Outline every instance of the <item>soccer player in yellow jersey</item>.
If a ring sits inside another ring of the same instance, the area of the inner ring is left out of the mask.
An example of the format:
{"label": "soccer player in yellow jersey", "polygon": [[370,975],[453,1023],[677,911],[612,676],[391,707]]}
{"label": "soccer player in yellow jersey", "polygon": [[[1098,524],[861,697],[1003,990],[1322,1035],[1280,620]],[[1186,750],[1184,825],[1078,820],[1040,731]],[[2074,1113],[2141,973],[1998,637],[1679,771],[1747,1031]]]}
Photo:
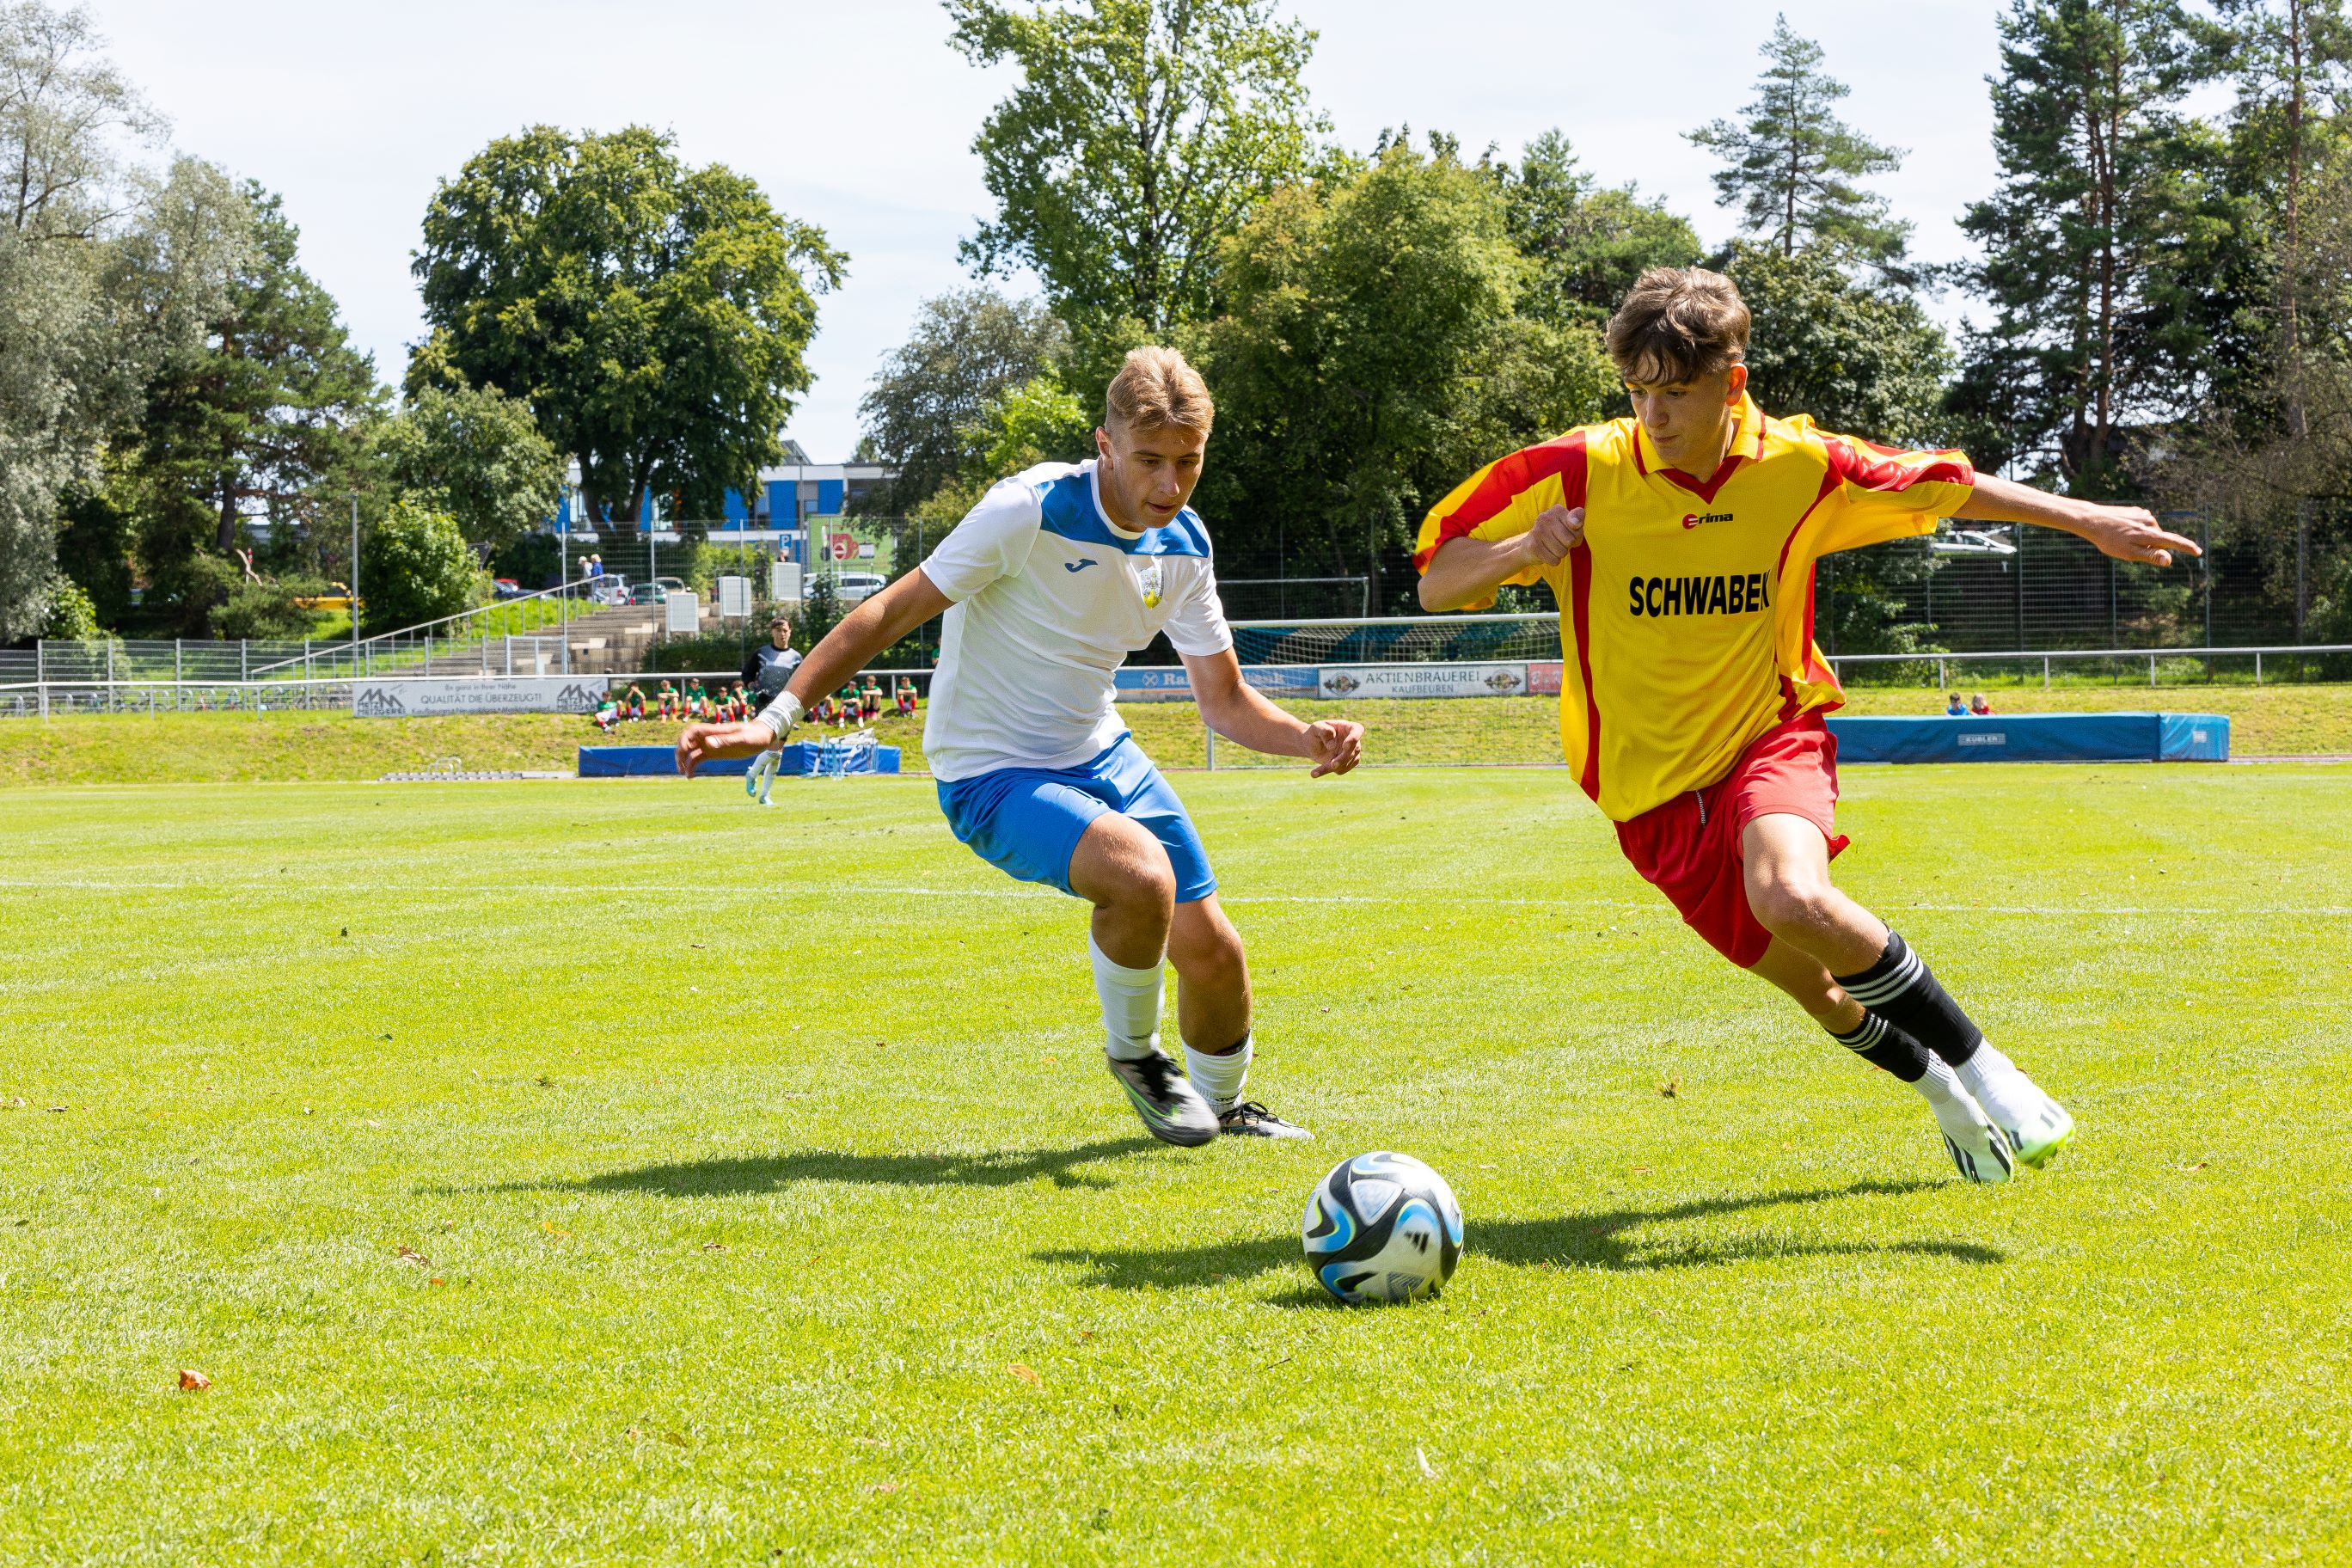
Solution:
{"label": "soccer player in yellow jersey", "polygon": [[1899,451],[1763,413],[1746,392],[1749,314],[1729,279],[1702,268],[1654,268],[1642,277],[1607,327],[1608,349],[1632,398],[1633,415],[1506,456],[1469,478],[1427,515],[1416,550],[1422,604],[1433,612],[1484,605],[1501,584],[1549,584],[1560,608],[1564,667],[1560,713],[1564,752],[1584,791],[1615,824],[1623,853],[1714,948],[1786,992],[1841,1043],[1919,1089],[1933,1110],[1955,1165],[1971,1182],[2004,1182],[2016,1163],[2041,1166],[2072,1137],[2073,1119],[1985,1037],[1898,934],[1833,886],[1829,862],[1848,842],[1835,831],[1835,743],[1822,721],[1843,693],[1812,640],[1814,563],[1825,553],[1932,531],[1943,517],[2033,524],[2074,532],[2115,558],[2165,565],[2197,544],[2163,530],[2147,511],[2063,499],[1976,472],[1958,451]]}

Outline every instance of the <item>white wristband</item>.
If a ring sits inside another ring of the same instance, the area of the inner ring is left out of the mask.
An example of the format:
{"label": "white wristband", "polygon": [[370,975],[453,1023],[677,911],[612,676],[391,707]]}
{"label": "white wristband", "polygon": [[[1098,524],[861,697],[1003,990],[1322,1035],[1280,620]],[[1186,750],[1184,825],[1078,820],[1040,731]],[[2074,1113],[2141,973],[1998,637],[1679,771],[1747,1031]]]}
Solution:
{"label": "white wristband", "polygon": [[800,721],[805,711],[801,700],[787,690],[777,697],[756,714],[753,721],[764,724],[772,730],[780,743]]}

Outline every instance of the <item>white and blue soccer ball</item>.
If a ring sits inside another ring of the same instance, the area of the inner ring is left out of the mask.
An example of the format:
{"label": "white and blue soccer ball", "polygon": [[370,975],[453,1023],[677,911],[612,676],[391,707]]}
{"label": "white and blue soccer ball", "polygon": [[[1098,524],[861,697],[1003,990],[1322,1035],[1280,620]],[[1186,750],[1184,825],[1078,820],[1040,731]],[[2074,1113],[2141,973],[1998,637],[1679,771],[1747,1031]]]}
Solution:
{"label": "white and blue soccer ball", "polygon": [[1351,1157],[1332,1169],[1310,1195],[1301,1229],[1307,1263],[1323,1287],[1343,1305],[1405,1302],[1434,1292],[1450,1278],[1459,1258],[1464,1233],[1461,1210],[1446,1181],[1431,1167],[1409,1155],[1378,1151]]}

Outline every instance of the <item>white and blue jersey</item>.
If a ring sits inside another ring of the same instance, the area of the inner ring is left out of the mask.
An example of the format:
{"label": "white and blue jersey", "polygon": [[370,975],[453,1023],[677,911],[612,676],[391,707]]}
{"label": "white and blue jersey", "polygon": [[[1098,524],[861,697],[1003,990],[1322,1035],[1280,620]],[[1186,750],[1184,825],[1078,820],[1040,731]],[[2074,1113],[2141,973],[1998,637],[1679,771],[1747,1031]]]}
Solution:
{"label": "white and blue jersey", "polygon": [[1189,507],[1168,524],[1137,532],[1116,526],[1101,505],[1094,463],[1039,465],[996,485],[922,564],[924,574],[954,605],[946,612],[940,667],[931,688],[923,746],[935,777],[949,784],[998,769],[1073,769],[1103,754],[1125,732],[1114,709],[1114,671],[1163,631],[1180,655],[1214,655],[1233,646],[1216,592],[1208,531]]}

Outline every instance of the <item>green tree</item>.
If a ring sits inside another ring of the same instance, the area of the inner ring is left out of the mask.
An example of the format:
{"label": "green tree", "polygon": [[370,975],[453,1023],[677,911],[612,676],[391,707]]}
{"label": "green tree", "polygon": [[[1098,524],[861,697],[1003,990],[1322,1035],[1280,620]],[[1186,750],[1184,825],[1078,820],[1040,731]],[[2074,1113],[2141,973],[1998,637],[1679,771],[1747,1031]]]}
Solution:
{"label": "green tree", "polygon": [[1768,237],[1788,256],[1807,244],[1828,245],[1853,258],[1884,265],[1898,261],[1907,242],[1908,226],[1889,219],[1885,199],[1859,188],[1853,181],[1898,170],[1904,153],[1864,139],[1837,117],[1833,106],[1851,89],[1819,68],[1824,57],[1820,46],[1791,32],[1783,16],[1776,16],[1773,33],[1759,51],[1767,63],[1741,121],[1719,119],[1686,136],[1717,155],[1726,165],[1713,176],[1720,206],[1740,206],[1744,229]]}
{"label": "green tree", "polygon": [[2327,294],[2326,274],[2314,271],[2306,234],[2306,196],[2315,165],[2344,134],[2339,119],[2328,111],[2343,95],[2352,58],[2352,28],[2340,0],[2217,0],[2216,8],[2228,30],[2223,58],[2237,96],[2232,128],[2236,170],[2261,214],[2267,252],[2261,266],[2268,283],[2257,312],[2267,319],[2263,358],[2274,362],[2270,385],[2289,437],[2299,438],[2308,430],[2307,353],[2313,339],[2327,335],[2329,322],[2306,323],[2306,299]]}
{"label": "green tree", "polygon": [[528,407],[493,387],[426,386],[413,394],[399,415],[383,423],[381,437],[387,476],[396,489],[426,507],[453,516],[469,542],[494,552],[505,551],[555,514],[564,475],[563,459],[540,431]]}
{"label": "green tree", "polygon": [[[140,388],[165,352],[193,340],[218,298],[226,260],[241,242],[243,224],[236,196],[215,168],[180,158],[158,179],[126,160],[131,147],[161,143],[163,123],[108,62],[87,13],[28,2],[0,7],[0,642],[39,633],[61,584],[58,569],[60,524],[100,478],[107,446],[135,416]],[[99,530],[69,552],[104,578],[109,615],[128,593],[121,531]]]}
{"label": "green tree", "polygon": [[2210,130],[2179,113],[2179,101],[2209,68],[2210,35],[2172,0],[2016,0],[2000,24],[2002,70],[1992,85],[2000,189],[1968,209],[1961,226],[1980,247],[1965,278],[1995,310],[1990,324],[1971,335],[1954,405],[1974,422],[1970,449],[1993,463],[2021,456],[2083,494],[2111,494],[2122,488],[2127,431],[2174,417],[2195,405],[2211,386],[2210,281],[2241,218],[2213,173],[2221,160]]}
{"label": "green tree", "polygon": [[1047,373],[1068,350],[1068,331],[1039,303],[1010,300],[992,289],[976,288],[947,293],[924,302],[908,341],[889,354],[859,406],[870,458],[897,466],[898,477],[870,510],[909,513],[965,468],[973,456],[967,432],[982,424],[996,399]]}
{"label": "green tree", "polygon": [[404,500],[396,502],[364,539],[362,551],[362,589],[365,630],[376,632],[396,629],[455,615],[482,601],[488,582],[455,517]]}
{"label": "green tree", "polygon": [[147,387],[139,429],[137,551],[152,585],[186,632],[200,636],[216,602],[220,577],[191,564],[208,551],[224,559],[247,538],[248,521],[266,521],[274,554],[284,565],[299,563],[313,514],[360,481],[369,466],[369,428],[383,404],[371,358],[352,346],[332,297],[298,264],[299,234],[276,196],[249,183],[242,192],[249,225],[245,246],[226,278],[226,299],[198,341],[168,356]]}
{"label": "green tree", "polygon": [[1823,246],[1787,254],[1771,246],[1740,242],[1724,265],[1752,312],[1752,328],[1748,360],[1750,387],[1759,405],[1776,416],[1810,415],[1823,427],[1885,443],[1914,446],[1944,444],[1953,433],[1942,402],[1955,359],[1945,333],[1906,289],[1856,280],[1842,265],[1838,253]]}
{"label": "green tree", "polygon": [[1217,532],[1221,563],[1229,575],[1370,575],[1378,603],[1404,593],[1410,540],[1425,508],[1484,460],[1601,414],[1612,379],[1591,327],[1556,328],[1516,310],[1531,268],[1512,243],[1503,200],[1493,180],[1443,150],[1428,157],[1398,142],[1368,164],[1277,193],[1224,248],[1221,274],[1229,310],[1199,338],[1202,362],[1221,407],[1201,502]]}
{"label": "green tree", "polygon": [[816,325],[816,295],[839,284],[846,260],[818,229],[779,215],[755,183],[719,163],[691,169],[677,157],[672,138],[640,127],[578,138],[544,125],[492,142],[439,187],[425,216],[423,244],[413,261],[431,335],[412,358],[407,384],[413,394],[457,376],[524,402],[554,447],[579,458],[583,502],[593,521],[633,526],[648,494],[665,497],[677,517],[716,517],[729,489],[749,494],[761,467],[781,460],[780,429],[812,378],[804,356]]}
{"label": "green tree", "polygon": [[1273,190],[1307,174],[1326,122],[1312,110],[1300,79],[1316,35],[1276,19],[1273,0],[1082,0],[1078,5],[1019,6],[991,0],[947,0],[956,47],[977,66],[1015,65],[1023,80],[988,118],[973,145],[999,214],[964,245],[965,258],[982,274],[1025,265],[1042,278],[1050,304],[1077,335],[1091,363],[1140,338],[1164,338],[1181,324],[1206,318],[1212,307],[1217,250]]}
{"label": "green tree", "polygon": [[1665,210],[1661,202],[1642,200],[1635,186],[1602,187],[1581,169],[1566,135],[1552,129],[1528,143],[1519,163],[1485,165],[1502,189],[1509,234],[1537,270],[1520,303],[1521,312],[1550,322],[1604,321],[1615,310],[1642,271],[1653,266],[1686,267],[1700,260],[1703,248],[1687,221]]}

